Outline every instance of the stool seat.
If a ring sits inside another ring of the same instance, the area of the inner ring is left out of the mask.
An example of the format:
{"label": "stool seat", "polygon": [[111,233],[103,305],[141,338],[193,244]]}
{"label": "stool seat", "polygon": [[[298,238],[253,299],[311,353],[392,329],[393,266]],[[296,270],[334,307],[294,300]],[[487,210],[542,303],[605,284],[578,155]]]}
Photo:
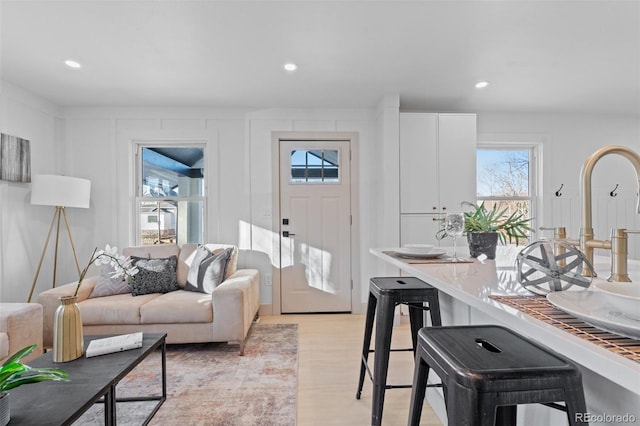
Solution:
{"label": "stool seat", "polygon": [[[428,328],[419,330],[409,424],[418,425],[429,367],[441,378],[444,386],[449,424],[489,425],[500,424],[515,424],[517,404],[542,403],[566,410],[570,425],[581,424],[576,413],[586,413],[586,409],[580,371],[573,363],[562,356],[504,327],[489,325]],[[565,401],[565,407],[558,405],[557,401]]]}
{"label": "stool seat", "polygon": [[[437,289],[426,283],[414,277],[377,277],[370,279],[369,294],[367,309],[360,375],[356,398],[360,399],[366,371],[373,381],[372,425],[379,425],[381,422],[385,391],[392,388],[408,388],[412,385],[396,385],[390,386],[386,384],[390,351],[415,351],[418,333],[424,324],[423,315],[425,310],[429,310],[432,325],[441,325],[441,321]],[[399,304],[407,304],[409,308],[409,314],[412,337],[412,349],[391,349],[391,340],[395,307]],[[368,356],[370,352],[375,352],[373,375],[368,368]],[[374,320],[376,325],[375,350],[370,349]],[[423,307],[426,302],[428,307]]]}

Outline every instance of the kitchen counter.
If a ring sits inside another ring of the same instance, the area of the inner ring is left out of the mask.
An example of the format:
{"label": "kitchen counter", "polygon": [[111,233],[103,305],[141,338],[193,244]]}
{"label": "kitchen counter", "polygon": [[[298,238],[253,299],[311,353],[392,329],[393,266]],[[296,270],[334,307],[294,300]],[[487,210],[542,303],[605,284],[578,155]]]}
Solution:
{"label": "kitchen counter", "polygon": [[[473,263],[409,264],[383,252],[394,249],[370,249],[373,255],[398,268],[405,274],[417,277],[437,288],[440,292],[443,325],[478,324],[496,323],[504,325],[569,357],[581,367],[588,409],[591,414],[603,416],[592,420],[591,424],[619,424],[615,415],[629,415],[640,421],[640,363],[631,360],[530,316],[520,311],[489,298],[492,295],[533,295],[516,281],[515,257],[522,247],[508,246],[499,246],[495,260],[473,261]],[[566,421],[566,415],[542,413],[540,409],[531,409],[528,405],[526,410],[519,410],[519,418],[524,417],[525,424],[556,424],[556,420]],[[608,275],[609,257],[596,257],[594,266],[599,275],[595,280],[605,279]],[[441,418],[444,419],[444,406],[434,392],[428,392],[429,401]],[[629,274],[634,281],[640,280],[640,262],[629,261]],[[544,412],[555,411],[544,407]]]}

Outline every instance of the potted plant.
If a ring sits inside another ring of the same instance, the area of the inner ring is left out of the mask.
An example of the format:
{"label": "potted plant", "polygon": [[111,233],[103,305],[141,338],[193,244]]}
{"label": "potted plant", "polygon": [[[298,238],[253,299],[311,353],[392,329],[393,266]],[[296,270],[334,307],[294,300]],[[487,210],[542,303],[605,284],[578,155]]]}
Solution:
{"label": "potted plant", "polygon": [[69,381],[68,373],[60,369],[52,368],[33,368],[20,362],[21,359],[27,356],[35,349],[37,345],[33,344],[22,349],[6,360],[0,367],[0,426],[6,426],[10,420],[9,401],[9,390],[25,384],[34,383],[45,381]]}
{"label": "potted plant", "polygon": [[[494,259],[496,248],[498,241],[503,244],[514,241],[517,246],[521,239],[528,239],[528,234],[531,230],[529,224],[532,218],[525,218],[523,213],[516,211],[509,215],[507,213],[507,208],[499,210],[497,203],[489,210],[485,207],[484,202],[479,205],[467,201],[460,203],[464,206],[470,206],[472,210],[464,213],[465,219],[465,230],[469,246],[470,255],[477,258],[480,254],[484,254],[490,259]],[[437,237],[440,239],[447,235],[443,228],[438,232]]]}

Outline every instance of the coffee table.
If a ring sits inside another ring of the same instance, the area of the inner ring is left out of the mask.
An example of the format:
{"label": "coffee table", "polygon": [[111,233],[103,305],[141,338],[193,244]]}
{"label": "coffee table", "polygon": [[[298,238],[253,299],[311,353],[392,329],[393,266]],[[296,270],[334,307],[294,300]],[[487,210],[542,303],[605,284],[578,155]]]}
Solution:
{"label": "coffee table", "polygon": [[[43,382],[21,386],[10,391],[11,426],[22,425],[70,425],[95,403],[100,402],[104,403],[105,425],[116,425],[116,403],[134,401],[158,401],[143,424],[147,424],[166,399],[166,334],[152,334],[144,333],[142,348],[88,358],[82,357],[76,360],[64,363],[53,363],[51,351],[27,363],[33,367],[53,367],[63,369],[69,373],[70,382]],[[161,350],[162,396],[145,396],[126,398],[116,398],[116,385],[123,378],[151,353],[159,348]],[[86,336],[85,341],[85,349],[90,340],[109,336]]]}

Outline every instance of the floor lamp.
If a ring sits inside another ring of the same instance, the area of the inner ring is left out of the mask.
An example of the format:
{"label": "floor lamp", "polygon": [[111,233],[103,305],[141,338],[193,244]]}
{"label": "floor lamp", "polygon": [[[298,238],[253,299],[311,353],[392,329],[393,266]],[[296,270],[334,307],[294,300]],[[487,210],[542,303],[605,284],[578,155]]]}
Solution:
{"label": "floor lamp", "polygon": [[55,206],[55,208],[51,222],[29,294],[28,301],[30,303],[54,226],[56,225],[54,262],[53,273],[53,287],[56,286],[58,251],[60,235],[61,219],[63,219],[71,245],[77,269],[80,275],[80,268],[73,239],[65,211],[65,207],[89,208],[90,202],[90,190],[91,182],[85,179],[55,175],[36,175],[32,177],[31,205],[40,205]]}

